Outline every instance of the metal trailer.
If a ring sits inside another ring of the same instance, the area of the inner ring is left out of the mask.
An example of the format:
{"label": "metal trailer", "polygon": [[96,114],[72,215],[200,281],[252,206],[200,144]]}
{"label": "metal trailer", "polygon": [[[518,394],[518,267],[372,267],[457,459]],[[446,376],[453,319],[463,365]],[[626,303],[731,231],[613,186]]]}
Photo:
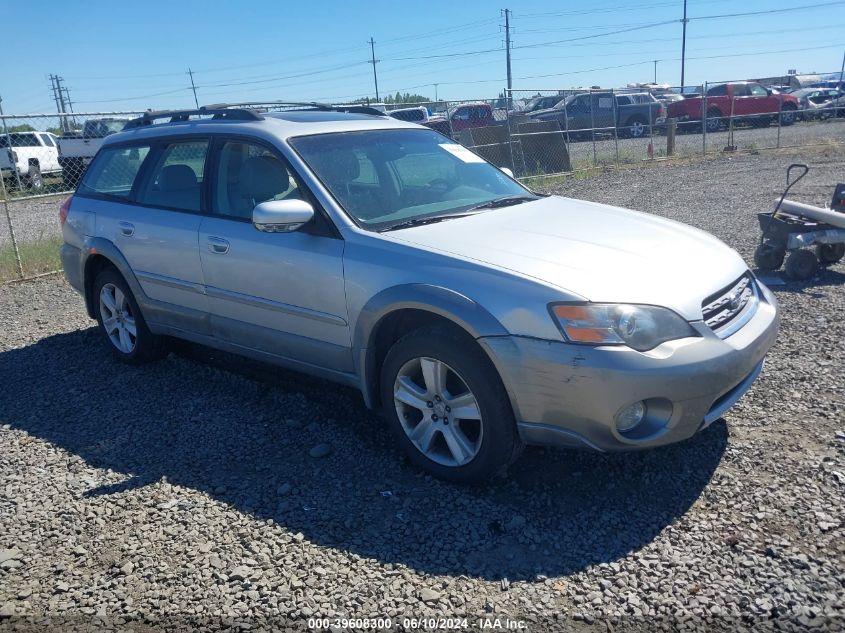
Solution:
{"label": "metal trailer", "polygon": [[[832,265],[842,260],[845,255],[845,184],[841,183],[836,186],[830,209],[817,207],[785,199],[790,189],[809,172],[809,167],[802,164],[792,164],[787,170],[787,187],[771,212],[757,213],[761,232],[761,241],[754,254],[754,262],[760,270],[771,271],[779,269],[786,258],[785,272],[789,277],[799,280],[811,279],[821,266]],[[793,179],[792,172],[798,168],[803,172]]]}

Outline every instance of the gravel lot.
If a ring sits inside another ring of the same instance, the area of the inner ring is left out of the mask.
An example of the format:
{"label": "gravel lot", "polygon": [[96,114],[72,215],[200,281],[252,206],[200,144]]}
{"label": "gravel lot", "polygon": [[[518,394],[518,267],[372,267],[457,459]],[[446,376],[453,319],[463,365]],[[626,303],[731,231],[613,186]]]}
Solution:
{"label": "gravel lot", "polygon": [[[810,282],[773,286],[784,311],[781,335],[757,384],[723,419],[684,444],[643,453],[606,455],[529,448],[506,479],[482,488],[460,488],[422,476],[403,462],[378,418],[367,411],[355,391],[186,345],[160,363],[135,369],[115,364],[74,292],[59,277],[0,288],[0,616],[30,615],[0,619],[0,628],[96,624],[134,630],[274,627],[315,617],[465,617],[474,629],[478,618],[508,617],[525,621],[530,630],[646,631],[665,630],[843,630],[845,614],[845,320],[845,265],[840,263]],[[822,204],[845,174],[842,150],[811,154],[767,154],[623,171],[563,183],[558,193],[637,208],[700,226],[728,242],[750,261],[758,235],[754,211],[768,207],[782,186],[785,165],[803,159],[815,166],[793,197]],[[332,447],[326,458],[308,455],[320,443]]]}

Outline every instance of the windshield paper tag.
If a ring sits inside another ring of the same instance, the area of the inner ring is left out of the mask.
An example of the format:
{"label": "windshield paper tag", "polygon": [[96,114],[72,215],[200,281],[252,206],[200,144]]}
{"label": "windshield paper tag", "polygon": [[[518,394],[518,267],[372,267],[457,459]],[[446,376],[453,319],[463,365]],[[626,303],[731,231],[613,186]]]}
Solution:
{"label": "windshield paper tag", "polygon": [[439,146],[466,163],[485,163],[484,159],[470,151],[470,150],[459,144],[440,144]]}

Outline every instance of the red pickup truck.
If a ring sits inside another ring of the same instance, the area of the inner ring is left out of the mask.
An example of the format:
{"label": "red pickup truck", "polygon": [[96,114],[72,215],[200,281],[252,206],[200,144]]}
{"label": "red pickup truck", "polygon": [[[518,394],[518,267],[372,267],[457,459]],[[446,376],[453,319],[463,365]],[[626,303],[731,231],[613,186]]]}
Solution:
{"label": "red pickup truck", "polygon": [[699,126],[706,113],[706,129],[708,133],[716,132],[727,126],[732,117],[735,123],[746,122],[754,126],[764,127],[775,121],[779,112],[781,125],[790,125],[795,122],[799,105],[798,100],[791,95],[777,93],[753,82],[736,82],[715,85],[708,89],[705,97],[697,96],[670,103],[668,107],[668,117],[677,118],[682,127]]}
{"label": "red pickup truck", "polygon": [[449,108],[445,116],[433,116],[422,124],[443,134],[457,139],[461,131],[465,129],[497,125],[492,108],[489,104],[483,102],[463,103]]}

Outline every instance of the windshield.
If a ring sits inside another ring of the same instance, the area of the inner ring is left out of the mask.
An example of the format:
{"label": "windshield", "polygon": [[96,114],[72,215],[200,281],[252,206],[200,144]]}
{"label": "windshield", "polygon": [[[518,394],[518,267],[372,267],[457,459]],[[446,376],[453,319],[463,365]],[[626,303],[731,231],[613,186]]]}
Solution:
{"label": "windshield", "polygon": [[289,142],[347,213],[363,228],[379,231],[417,219],[455,214],[504,197],[534,195],[498,169],[464,147],[433,131],[417,129],[396,129],[324,134],[292,138]]}

